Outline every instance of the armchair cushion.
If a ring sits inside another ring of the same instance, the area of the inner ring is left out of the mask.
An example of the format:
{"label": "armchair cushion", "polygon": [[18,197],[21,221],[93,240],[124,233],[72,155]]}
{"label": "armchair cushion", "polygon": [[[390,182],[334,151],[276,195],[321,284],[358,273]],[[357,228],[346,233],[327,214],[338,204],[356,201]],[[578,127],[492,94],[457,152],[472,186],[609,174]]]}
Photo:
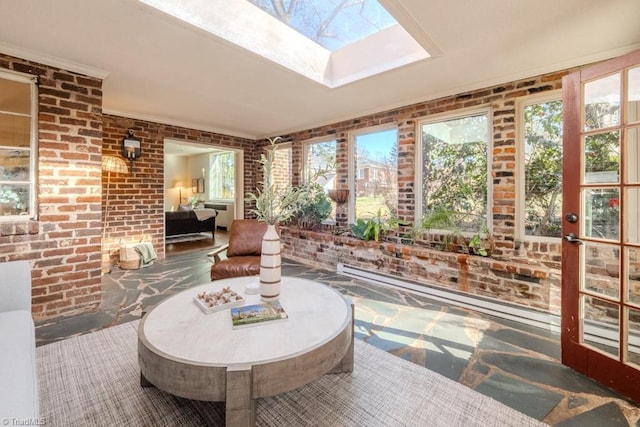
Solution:
{"label": "armchair cushion", "polygon": [[211,281],[216,280],[233,277],[258,275],[260,272],[260,256],[237,256],[235,257],[231,257],[213,265],[211,269]]}
{"label": "armchair cushion", "polygon": [[260,256],[262,248],[262,239],[267,229],[267,224],[256,220],[233,220],[231,227],[229,238],[229,247],[227,251],[227,257],[244,256]]}
{"label": "armchair cushion", "polygon": [[214,263],[211,268],[211,280],[216,280],[233,277],[258,275],[260,271],[261,252],[262,240],[267,228],[267,224],[256,220],[233,220],[231,226],[228,246],[226,249],[226,254],[227,258],[222,260],[218,254],[224,249],[222,248],[209,254],[214,258]]}

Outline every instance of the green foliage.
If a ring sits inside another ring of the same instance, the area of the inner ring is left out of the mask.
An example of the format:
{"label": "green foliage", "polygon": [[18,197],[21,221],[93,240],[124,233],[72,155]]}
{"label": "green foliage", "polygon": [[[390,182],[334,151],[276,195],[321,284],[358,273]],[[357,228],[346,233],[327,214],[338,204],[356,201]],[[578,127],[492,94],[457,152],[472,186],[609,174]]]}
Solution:
{"label": "green foliage", "polygon": [[301,199],[298,211],[295,215],[295,220],[299,226],[305,228],[320,224],[330,216],[332,211],[332,205],[322,187],[318,183],[306,184],[306,197]]}
{"label": "green foliage", "polygon": [[359,218],[356,220],[356,224],[351,224],[350,228],[353,235],[358,238],[367,241],[371,240],[378,241],[387,233],[398,228],[398,222],[397,218],[386,219],[382,215],[381,210],[378,210],[377,214],[371,218],[367,219]]}
{"label": "green foliage", "polygon": [[529,235],[560,237],[560,221],[562,197],[562,101],[552,101],[530,105],[524,108],[524,136],[525,140],[524,153],[525,181],[525,232]]}
{"label": "green foliage", "polygon": [[264,175],[261,187],[257,189],[255,193],[249,193],[246,201],[255,203],[255,209],[251,210],[256,216],[260,220],[273,225],[279,223],[285,222],[292,218],[299,210],[301,201],[308,197],[309,188],[305,186],[299,187],[289,187],[281,190],[273,180],[273,166],[276,144],[281,138],[277,137],[273,139],[269,138],[270,145],[267,149],[267,154],[262,154],[259,161],[263,168]]}
{"label": "green foliage", "polygon": [[424,153],[422,174],[423,202],[423,212],[429,212],[442,208],[462,214],[454,218],[453,226],[464,231],[477,231],[486,220],[487,198],[487,114],[478,115],[422,125],[422,152]]}

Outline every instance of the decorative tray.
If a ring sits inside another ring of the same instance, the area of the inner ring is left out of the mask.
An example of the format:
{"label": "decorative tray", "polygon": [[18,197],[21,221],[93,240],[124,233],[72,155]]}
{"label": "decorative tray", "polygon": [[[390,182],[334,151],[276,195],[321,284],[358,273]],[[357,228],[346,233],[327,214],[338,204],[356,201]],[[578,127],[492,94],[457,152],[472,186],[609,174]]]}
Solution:
{"label": "decorative tray", "polygon": [[194,301],[206,315],[208,314],[226,309],[232,307],[243,305],[246,302],[244,298],[228,287],[224,287],[220,292],[202,292],[193,297]]}

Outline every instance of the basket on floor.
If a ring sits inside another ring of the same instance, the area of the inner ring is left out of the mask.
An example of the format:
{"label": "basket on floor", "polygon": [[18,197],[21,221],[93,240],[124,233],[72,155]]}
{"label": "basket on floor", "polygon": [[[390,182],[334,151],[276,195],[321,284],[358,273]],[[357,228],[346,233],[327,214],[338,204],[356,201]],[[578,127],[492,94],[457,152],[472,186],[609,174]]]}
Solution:
{"label": "basket on floor", "polygon": [[120,247],[120,260],[119,265],[121,269],[127,269],[125,270],[134,269],[139,269],[141,265],[141,258],[139,253],[135,249],[134,245],[127,244]]}

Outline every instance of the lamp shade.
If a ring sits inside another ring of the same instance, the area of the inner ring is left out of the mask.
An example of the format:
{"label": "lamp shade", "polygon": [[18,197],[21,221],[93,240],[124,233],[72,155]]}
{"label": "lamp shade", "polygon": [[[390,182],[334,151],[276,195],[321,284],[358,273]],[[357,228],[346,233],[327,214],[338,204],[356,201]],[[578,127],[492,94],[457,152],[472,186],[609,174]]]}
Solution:
{"label": "lamp shade", "polygon": [[183,181],[179,180],[176,180],[174,184],[173,188],[180,188],[184,187],[184,185]]}
{"label": "lamp shade", "polygon": [[129,170],[125,160],[123,158],[109,155],[104,155],[102,158],[102,171],[120,173],[128,174]]}

